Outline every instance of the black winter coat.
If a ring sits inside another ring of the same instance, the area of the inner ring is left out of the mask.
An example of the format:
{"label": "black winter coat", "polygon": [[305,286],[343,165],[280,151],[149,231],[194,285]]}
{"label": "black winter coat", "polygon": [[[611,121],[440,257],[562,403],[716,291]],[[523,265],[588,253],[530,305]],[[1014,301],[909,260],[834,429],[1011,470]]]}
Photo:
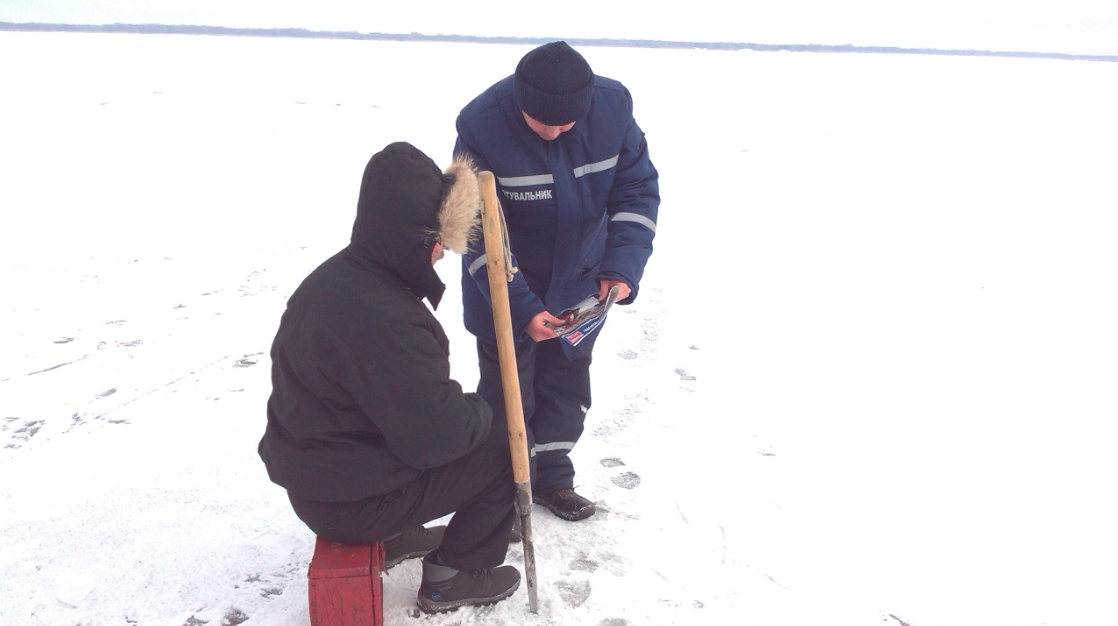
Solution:
{"label": "black winter coat", "polygon": [[436,306],[444,288],[430,264],[432,222],[449,183],[430,159],[408,144],[394,144],[372,158],[365,172],[351,244],[315,269],[291,296],[271,350],[273,391],[267,405],[268,425],[258,449],[272,480],[298,497],[326,502],[352,501],[388,493],[417,477],[421,471],[448,463],[478,448],[488,437],[493,413],[479,395],[464,392],[449,376],[449,344],[442,327],[420,299],[425,296]]}

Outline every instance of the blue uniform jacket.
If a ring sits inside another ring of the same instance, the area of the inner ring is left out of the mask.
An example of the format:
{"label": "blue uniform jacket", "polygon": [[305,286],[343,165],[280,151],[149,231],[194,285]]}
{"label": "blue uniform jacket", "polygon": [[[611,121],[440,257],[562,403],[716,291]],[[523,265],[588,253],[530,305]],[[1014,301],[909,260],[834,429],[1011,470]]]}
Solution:
{"label": "blue uniform jacket", "polygon": [[[597,76],[589,113],[556,139],[548,142],[530,130],[513,98],[513,77],[508,77],[485,91],[464,108],[457,119],[456,152],[471,155],[479,169],[493,172],[506,219],[514,265],[520,269],[508,286],[513,328],[520,335],[532,317],[545,309],[557,315],[598,291],[599,278],[622,280],[632,288],[630,296],[619,304],[628,304],[636,298],[644,267],[652,251],[659,203],[657,171],[650,161],[644,135],[632,116],[632,99],[627,89],[617,81]],[[475,336],[495,343],[495,338],[483,242],[478,241],[463,258],[462,284],[465,325]],[[564,342],[564,350],[571,359],[591,348],[596,332],[574,348]]]}

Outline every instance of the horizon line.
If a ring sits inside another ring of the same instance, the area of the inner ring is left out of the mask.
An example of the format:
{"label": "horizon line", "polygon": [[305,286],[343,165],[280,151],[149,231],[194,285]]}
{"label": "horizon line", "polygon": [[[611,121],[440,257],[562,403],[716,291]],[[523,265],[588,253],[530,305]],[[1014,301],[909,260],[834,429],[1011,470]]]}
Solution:
{"label": "horizon line", "polygon": [[640,39],[528,37],[456,35],[431,35],[414,32],[405,34],[347,31],[322,31],[299,28],[242,28],[196,25],[132,24],[119,23],[94,25],[77,24],[0,22],[0,32],[76,32],[118,34],[166,34],[356,40],[441,42],[495,44],[541,44],[562,39],[572,45],[607,47],[695,49],[730,51],[848,53],[898,54],[944,56],[966,56],[1118,62],[1118,55],[1092,55],[1048,52],[1002,51],[962,49],[913,48],[887,46],[856,46],[852,44],[762,44],[738,42],[704,42]]}

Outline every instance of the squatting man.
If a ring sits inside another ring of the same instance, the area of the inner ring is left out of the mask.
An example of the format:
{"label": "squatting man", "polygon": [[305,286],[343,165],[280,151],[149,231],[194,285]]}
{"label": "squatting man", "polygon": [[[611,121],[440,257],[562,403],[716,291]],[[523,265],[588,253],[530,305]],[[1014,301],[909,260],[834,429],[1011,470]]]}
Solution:
{"label": "squatting man", "polygon": [[[423,555],[423,576],[417,603],[426,612],[442,612],[470,604],[489,604],[510,596],[519,586],[520,574],[513,566],[504,566],[514,515],[515,492],[506,427],[477,393],[466,393],[449,375],[449,342],[441,326],[421,298],[437,308],[445,288],[433,268],[446,247],[463,253],[478,221],[479,194],[476,175],[467,159],[457,159],[445,174],[424,154],[407,143],[393,143],[372,157],[364,172],[350,244],[316,268],[291,295],[271,350],[273,390],[267,405],[268,425],[258,448],[272,481],[286,488],[294,511],[318,536],[340,543],[385,542],[387,567]],[[446,527],[425,528],[422,524],[455,513]]]}

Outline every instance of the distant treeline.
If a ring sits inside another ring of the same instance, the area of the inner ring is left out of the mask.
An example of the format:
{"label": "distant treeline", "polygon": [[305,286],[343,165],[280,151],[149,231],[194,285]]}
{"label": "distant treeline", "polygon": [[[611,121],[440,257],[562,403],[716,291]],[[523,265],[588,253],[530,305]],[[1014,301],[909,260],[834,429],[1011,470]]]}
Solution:
{"label": "distant treeline", "polygon": [[[211,26],[145,24],[122,24],[92,25],[0,22],[0,31],[47,32],[123,33],[136,34],[183,34],[202,35],[393,41],[405,41],[532,45],[554,41],[556,38],[522,37],[487,37],[463,35],[428,35],[417,33],[402,34],[329,31],[318,31],[296,28],[234,28]],[[1118,56],[1054,53],[975,50],[955,50],[874,46],[795,44],[765,44],[722,42],[691,42],[636,39],[564,38],[571,45],[613,47],[771,51],[834,53],[914,54],[921,55],[1032,58],[1118,62]]]}

